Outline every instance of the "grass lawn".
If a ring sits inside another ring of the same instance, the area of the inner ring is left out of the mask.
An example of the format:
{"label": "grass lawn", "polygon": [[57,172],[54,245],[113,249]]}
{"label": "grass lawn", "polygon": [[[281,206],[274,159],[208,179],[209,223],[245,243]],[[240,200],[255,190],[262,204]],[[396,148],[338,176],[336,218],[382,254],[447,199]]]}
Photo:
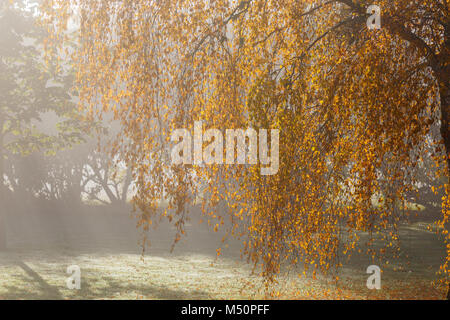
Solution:
{"label": "grass lawn", "polygon": [[[77,228],[66,228],[72,232],[65,235],[64,241],[58,238],[48,241],[47,233],[31,235],[26,242],[20,237],[13,237],[8,251],[0,253],[0,299],[258,299],[265,298],[288,299],[444,299],[445,289],[434,283],[439,266],[444,256],[444,247],[442,241],[422,224],[418,223],[401,228],[402,250],[399,258],[391,259],[389,264],[379,264],[382,271],[382,290],[368,290],[366,286],[367,277],[366,268],[374,263],[363,254],[355,255],[345,263],[338,275],[340,279],[337,283],[333,278],[321,277],[313,282],[310,278],[299,278],[295,272],[287,273],[280,277],[280,282],[272,287],[272,297],[265,294],[261,278],[251,273],[251,267],[240,259],[239,242],[230,242],[227,250],[223,249],[221,257],[216,259],[216,249],[221,246],[220,238],[205,225],[194,228],[192,223],[188,228],[188,236],[177,245],[173,253],[169,253],[173,238],[169,227],[163,227],[152,234],[152,245],[143,256],[138,244],[139,236],[133,223],[120,220],[108,221],[101,219],[103,229],[90,230],[86,226],[95,225],[93,221],[86,221]],[[67,276],[66,271],[70,265],[78,265],[81,269],[81,290],[69,290],[66,285]]]}

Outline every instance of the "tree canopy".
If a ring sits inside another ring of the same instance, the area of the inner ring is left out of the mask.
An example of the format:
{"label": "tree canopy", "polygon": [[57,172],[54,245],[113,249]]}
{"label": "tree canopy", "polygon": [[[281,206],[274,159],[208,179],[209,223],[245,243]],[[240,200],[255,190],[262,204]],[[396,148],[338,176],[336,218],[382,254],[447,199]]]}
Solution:
{"label": "tree canopy", "polygon": [[[49,54],[66,50],[65,44],[70,30],[76,30],[78,46],[70,53],[77,70],[77,85],[81,106],[89,116],[99,119],[112,111],[122,128],[111,151],[132,164],[137,191],[134,203],[141,211],[141,223],[146,229],[158,214],[174,221],[181,236],[190,203],[201,202],[214,227],[218,228],[227,220],[231,221],[230,234],[242,237],[247,256],[269,281],[278,273],[284,262],[302,263],[315,271],[326,271],[339,264],[339,255],[353,251],[360,230],[384,239],[386,244],[381,253],[394,247],[398,237],[398,225],[407,213],[407,195],[417,189],[418,172],[426,162],[439,184],[437,192],[443,193],[440,224],[447,241],[447,257],[442,267],[443,273],[448,275],[450,256],[449,234],[445,226],[449,223],[450,109],[450,37],[449,4],[447,0],[324,0],[282,1],[258,0],[238,1],[124,0],[118,1],[44,0],[43,22],[51,31],[47,49]],[[193,128],[195,121],[203,121],[206,128],[230,129],[237,128],[280,129],[280,168],[275,176],[262,176],[258,165],[175,166],[170,163],[171,132],[180,128]],[[374,3],[381,8],[381,28],[373,30],[367,28],[367,8]],[[169,209],[161,213],[157,209],[161,201],[169,200]],[[374,205],[380,197],[383,205]]]}

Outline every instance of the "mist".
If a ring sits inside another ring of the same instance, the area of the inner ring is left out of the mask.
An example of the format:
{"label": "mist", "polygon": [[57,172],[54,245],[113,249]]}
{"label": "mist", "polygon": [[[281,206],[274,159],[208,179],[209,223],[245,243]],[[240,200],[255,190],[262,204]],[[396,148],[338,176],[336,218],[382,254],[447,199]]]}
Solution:
{"label": "mist", "polygon": [[[99,19],[108,32],[95,39],[83,22],[74,18],[85,8],[75,6],[66,27],[48,23],[38,1],[0,1],[0,195],[0,300],[67,299],[344,299],[441,299],[448,285],[438,273],[446,261],[445,202],[447,198],[444,138],[446,133],[439,111],[428,106],[435,102],[438,89],[407,98],[384,82],[380,85],[401,108],[393,113],[391,104],[383,110],[362,109],[364,98],[374,103],[373,88],[354,98],[355,112],[341,115],[333,108],[356,90],[342,89],[342,98],[335,100],[334,91],[356,66],[333,82],[322,68],[306,73],[318,61],[335,58],[328,50],[318,51],[309,61],[297,63],[308,54],[302,51],[282,55],[297,45],[297,39],[268,45],[259,58],[261,71],[251,65],[252,56],[245,52],[263,44],[286,27],[274,28],[258,41],[245,39],[259,28],[238,30],[252,1],[244,1],[229,13],[224,7],[204,25],[222,19],[227,26],[208,30],[206,37],[178,34],[170,28],[188,28],[168,13],[164,22],[156,9],[151,32],[146,29],[148,21],[136,22],[135,7],[104,6],[115,13]],[[403,114],[405,100],[410,99],[414,107],[427,100],[427,105],[411,116],[411,123],[395,132],[391,128],[409,115]],[[309,50],[326,35],[311,39],[319,28],[309,19],[302,39]],[[361,44],[353,38],[353,25],[339,32],[337,52],[346,40],[349,46]],[[203,152],[203,128],[211,140],[209,161]],[[383,270],[377,285],[370,286],[369,275]],[[168,49],[176,40],[188,47],[180,59],[182,48]],[[365,139],[355,150],[351,142],[359,134]],[[307,6],[307,12],[298,16],[318,13],[320,8]],[[332,68],[351,59],[328,60]],[[428,70],[418,81],[421,89],[430,75]],[[147,46],[137,43],[148,36],[152,39]],[[322,98],[318,92],[331,92],[332,97]],[[51,31],[62,27],[61,39]],[[324,77],[321,85],[332,87],[318,88],[319,74]],[[273,54],[274,61],[267,63],[265,55]],[[195,53],[204,59],[193,62]],[[339,7],[335,14],[348,14]],[[403,170],[403,160],[412,165]],[[389,121],[385,130],[376,130]],[[193,33],[204,27],[200,22]],[[245,65],[241,75],[238,63]],[[279,54],[275,45],[284,46]],[[257,22],[265,26],[275,22]]]}

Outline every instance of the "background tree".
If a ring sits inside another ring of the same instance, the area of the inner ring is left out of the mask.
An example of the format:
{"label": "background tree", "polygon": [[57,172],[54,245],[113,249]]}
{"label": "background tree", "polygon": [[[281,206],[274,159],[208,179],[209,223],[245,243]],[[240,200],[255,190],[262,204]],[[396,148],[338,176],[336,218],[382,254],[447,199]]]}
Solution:
{"label": "background tree", "polygon": [[[18,163],[13,164],[12,160],[18,155],[31,154],[38,151],[50,152],[81,141],[83,126],[80,122],[73,126],[76,121],[75,105],[68,94],[73,77],[68,72],[59,72],[57,76],[55,65],[45,63],[42,48],[40,41],[46,36],[42,29],[35,28],[36,14],[33,8],[20,1],[13,2],[7,1],[2,1],[0,7],[0,26],[2,33],[0,40],[0,175],[0,201],[4,204],[6,200],[4,196],[6,186],[5,173],[9,171],[7,167],[13,166],[17,167]],[[6,245],[6,215],[3,204],[0,209],[0,249],[4,249]],[[60,120],[51,124],[47,123],[42,127],[42,117],[48,113],[54,113]],[[52,129],[52,124],[55,134],[49,134],[47,129]],[[33,169],[28,168],[28,173],[37,174]]]}
{"label": "background tree", "polygon": [[81,195],[86,199],[109,205],[118,206],[126,206],[132,184],[132,172],[131,168],[120,162],[115,159],[111,159],[108,153],[96,150],[91,148],[91,151],[84,157],[81,180]]}

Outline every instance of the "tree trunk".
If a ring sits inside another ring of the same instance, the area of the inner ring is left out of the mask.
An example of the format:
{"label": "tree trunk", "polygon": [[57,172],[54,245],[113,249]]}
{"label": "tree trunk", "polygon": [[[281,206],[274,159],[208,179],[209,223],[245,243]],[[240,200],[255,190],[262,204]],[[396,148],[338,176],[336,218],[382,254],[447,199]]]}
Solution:
{"label": "tree trunk", "polygon": [[[439,84],[439,89],[441,108],[441,133],[445,147],[447,164],[447,175],[448,173],[447,182],[450,187],[450,85],[449,81],[450,77],[450,24],[445,27],[445,39],[441,53],[437,57],[437,61],[439,62],[439,66],[435,72],[436,72]],[[447,294],[447,299],[450,300],[450,281]],[[449,229],[448,224],[445,228]]]}
{"label": "tree trunk", "polygon": [[124,178],[123,183],[122,189],[122,193],[120,196],[122,202],[126,204],[127,200],[128,191],[132,181],[132,171],[130,166],[128,164],[127,166],[126,177]]}
{"label": "tree trunk", "polygon": [[449,180],[450,178],[450,86],[449,82],[450,72],[445,72],[439,77],[441,108],[441,126],[440,130],[443,140],[446,151],[448,170]]}
{"label": "tree trunk", "polygon": [[[441,109],[442,113],[441,134],[443,138],[446,151],[447,163],[448,167],[447,168],[448,179],[447,183],[448,183],[450,187],[450,95],[450,91],[447,84],[446,92],[447,90],[447,95],[443,98],[441,97]],[[450,282],[448,286],[447,296],[447,300],[450,300]],[[447,224],[447,230],[450,228]]]}
{"label": "tree trunk", "polygon": [[[441,84],[440,97],[441,95],[441,133],[444,143],[446,154],[447,166],[447,173],[448,175],[447,182],[450,186],[450,90],[448,82],[447,84]],[[450,300],[450,282],[449,285],[447,295],[447,299]],[[449,227],[447,224],[446,228],[449,229]]]}

